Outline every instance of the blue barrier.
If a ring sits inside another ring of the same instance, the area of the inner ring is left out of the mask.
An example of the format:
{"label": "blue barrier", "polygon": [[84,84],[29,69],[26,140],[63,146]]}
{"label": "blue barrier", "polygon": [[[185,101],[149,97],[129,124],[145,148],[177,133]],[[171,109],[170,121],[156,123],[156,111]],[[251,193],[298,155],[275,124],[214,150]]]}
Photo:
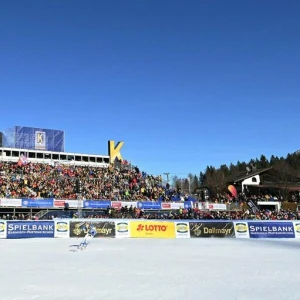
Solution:
{"label": "blue barrier", "polygon": [[294,226],[292,222],[281,222],[275,221],[253,222],[249,221],[251,222],[246,222],[248,223],[249,231],[250,238],[295,238],[295,235]]}
{"label": "blue barrier", "polygon": [[84,201],[83,202],[83,207],[86,208],[99,208],[97,209],[101,208],[105,208],[105,209],[111,206],[111,201],[104,201],[90,200],[86,200]]}
{"label": "blue barrier", "polygon": [[22,199],[22,207],[36,207],[49,208],[53,208],[54,206],[54,199]]}
{"label": "blue barrier", "polygon": [[9,239],[28,238],[52,238],[54,237],[55,227],[54,221],[7,221],[7,238]]}
{"label": "blue barrier", "polygon": [[161,209],[161,203],[159,202],[137,202],[137,207],[141,209]]}

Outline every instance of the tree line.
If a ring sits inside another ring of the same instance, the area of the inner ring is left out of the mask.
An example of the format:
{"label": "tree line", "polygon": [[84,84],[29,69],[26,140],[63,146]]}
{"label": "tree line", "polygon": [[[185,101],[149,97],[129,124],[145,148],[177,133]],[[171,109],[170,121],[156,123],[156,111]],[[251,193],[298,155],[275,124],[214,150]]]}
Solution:
{"label": "tree line", "polygon": [[272,167],[270,174],[272,182],[279,185],[284,189],[286,189],[288,185],[292,183],[300,185],[300,151],[292,153],[290,153],[285,157],[280,157],[273,155],[268,160],[265,155],[261,155],[260,158],[252,159],[248,162],[242,161],[238,161],[234,164],[232,163],[229,165],[223,164],[217,168],[213,166],[207,166],[204,172],[200,171],[199,175],[188,174],[187,178],[180,178],[175,175],[172,179],[172,185],[182,192],[193,194],[198,194],[199,190],[206,188],[209,189],[212,196],[216,196],[218,193],[222,193],[226,191],[228,183],[235,178],[257,170],[261,170]]}

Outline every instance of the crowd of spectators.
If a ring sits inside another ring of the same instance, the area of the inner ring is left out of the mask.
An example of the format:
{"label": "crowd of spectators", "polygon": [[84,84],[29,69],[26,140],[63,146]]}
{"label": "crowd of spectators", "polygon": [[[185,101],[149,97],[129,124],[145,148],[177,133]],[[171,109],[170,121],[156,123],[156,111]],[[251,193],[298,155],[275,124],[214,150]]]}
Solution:
{"label": "crowd of spectators", "polygon": [[178,200],[184,200],[184,197],[180,198],[176,191],[162,185],[162,180],[161,176],[153,176],[140,171],[137,167],[116,167],[112,165],[107,168],[86,166],[66,165],[59,164],[29,163],[22,165],[11,162],[0,162],[0,198],[45,198],[68,199],[77,199],[76,182],[81,181],[82,192],[81,195],[84,199],[100,199],[122,201],[153,201],[159,199],[165,201],[169,201],[176,196]]}

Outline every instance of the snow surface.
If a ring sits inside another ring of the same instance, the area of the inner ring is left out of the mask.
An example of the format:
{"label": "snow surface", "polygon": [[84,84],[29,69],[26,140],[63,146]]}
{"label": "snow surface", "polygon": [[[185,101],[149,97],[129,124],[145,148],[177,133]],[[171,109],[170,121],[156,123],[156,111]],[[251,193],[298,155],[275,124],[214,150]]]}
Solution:
{"label": "snow surface", "polygon": [[300,241],[294,240],[228,239],[217,238],[181,239],[93,239],[86,250],[70,253],[69,246],[78,243],[82,240],[76,239],[42,239],[0,240],[0,265],[1,269],[0,300],[19,300],[36,299],[47,300],[60,299],[67,300],[71,299],[124,300],[155,300],[226,299],[230,300],[239,299],[263,300],[272,299],[300,299],[299,279],[300,275]]}

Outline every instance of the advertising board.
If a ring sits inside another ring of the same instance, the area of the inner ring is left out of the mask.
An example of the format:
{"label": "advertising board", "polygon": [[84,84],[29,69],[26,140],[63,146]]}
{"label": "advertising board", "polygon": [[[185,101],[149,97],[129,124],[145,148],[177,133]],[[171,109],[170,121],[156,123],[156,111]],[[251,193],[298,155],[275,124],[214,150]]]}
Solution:
{"label": "advertising board", "polygon": [[57,208],[64,208],[65,203],[68,203],[69,204],[69,208],[74,208],[83,207],[83,200],[63,200],[55,199],[54,202],[54,207]]}
{"label": "advertising board", "polygon": [[300,238],[300,220],[296,221],[293,222],[293,223],[295,235],[295,239],[296,237],[297,239]]}
{"label": "advertising board", "polygon": [[54,204],[53,203],[53,199],[22,199],[22,207],[34,207],[49,208],[53,208]]}
{"label": "advertising board", "polygon": [[35,128],[31,127],[15,126],[14,129],[14,139],[15,139],[13,147],[17,148],[37,150],[43,150],[59,152],[64,152],[64,131],[60,130],[49,129]]}
{"label": "advertising board", "polygon": [[86,200],[84,201],[83,202],[83,207],[86,208],[99,208],[106,209],[111,206],[111,201],[103,200]]}
{"label": "advertising board", "polygon": [[137,205],[138,208],[141,209],[161,209],[161,202],[138,202]]}
{"label": "advertising board", "polygon": [[187,222],[181,221],[183,222],[175,222],[175,230],[176,238],[190,238],[190,232],[189,223]]}
{"label": "advertising board", "polygon": [[148,220],[150,221],[130,221],[130,237],[137,238],[174,238],[176,237],[175,232],[175,226],[174,222],[168,222],[152,221]]}
{"label": "advertising board", "polygon": [[86,233],[86,227],[90,227],[91,222],[95,228],[97,233],[96,234],[94,238],[107,237],[115,237],[116,235],[116,229],[115,222],[113,221],[97,221],[93,220],[89,221],[85,220],[81,221],[72,221],[71,219],[70,224],[70,237],[85,237]]}
{"label": "advertising board", "polygon": [[7,230],[7,226],[6,221],[2,220],[0,220],[0,239],[5,239],[7,237],[6,234]]}
{"label": "advertising board", "polygon": [[54,221],[7,221],[7,239],[28,238],[53,238],[54,236]]}
{"label": "advertising board", "polygon": [[55,231],[54,236],[55,238],[59,238],[63,237],[68,238],[70,233],[69,232],[69,221],[67,220],[62,219],[58,220],[55,220]]}
{"label": "advertising board", "polygon": [[249,228],[247,222],[241,221],[234,221],[234,226],[235,234],[236,238],[249,238]]}
{"label": "advertising board", "polygon": [[212,237],[227,238],[231,238],[235,237],[235,232],[233,222],[229,222],[223,221],[225,222],[191,222],[189,223],[190,227],[190,234],[191,238]]}
{"label": "advertising board", "polygon": [[251,238],[295,238],[294,224],[291,222],[280,222],[272,221],[268,222],[266,221],[264,222],[248,222],[250,239]]}
{"label": "advertising board", "polygon": [[5,207],[22,207],[22,200],[20,199],[11,199],[1,198],[0,201],[0,206]]}
{"label": "advertising board", "polygon": [[126,238],[130,237],[129,224],[129,222],[128,221],[118,220],[120,221],[115,221],[116,234],[116,238]]}

